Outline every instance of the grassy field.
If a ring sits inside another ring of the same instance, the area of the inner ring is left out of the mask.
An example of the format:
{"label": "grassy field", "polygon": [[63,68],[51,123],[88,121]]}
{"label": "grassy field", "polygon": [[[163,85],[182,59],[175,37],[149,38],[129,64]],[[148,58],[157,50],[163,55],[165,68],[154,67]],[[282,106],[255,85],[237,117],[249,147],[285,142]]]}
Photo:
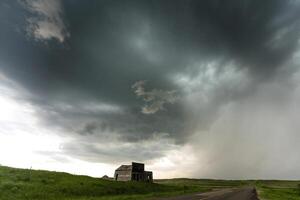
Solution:
{"label": "grassy field", "polygon": [[65,173],[34,170],[17,169],[5,167],[0,167],[0,200],[8,200],[12,199],[17,200],[21,199],[36,200],[55,200],[59,199],[66,200],[72,199],[76,200],[95,199],[136,199],[138,195],[140,199],[156,195],[165,195],[174,193],[179,191],[180,188],[164,185],[129,182],[118,182],[94,178],[86,176],[77,176]]}
{"label": "grassy field", "polygon": [[152,184],[136,182],[119,182],[84,176],[77,176],[66,173],[35,170],[18,169],[0,166],[0,199],[3,200],[78,200],[101,200],[103,199],[112,200],[147,199],[157,197],[179,195],[181,194],[202,191],[207,191],[208,189],[192,183],[188,184],[162,184],[154,183]]}
{"label": "grassy field", "polygon": [[300,200],[300,182],[294,181],[241,181],[198,179],[167,179],[157,180],[152,184],[133,182],[118,182],[85,176],[77,176],[66,173],[35,170],[18,169],[0,166],[0,200],[105,200],[130,200],[137,199],[141,200],[150,199],[154,199],[158,197],[179,195],[196,192],[203,192],[221,188],[236,187],[240,187],[250,185],[256,186],[259,192],[260,198],[264,200]]}
{"label": "grassy field", "polygon": [[250,184],[248,181],[232,180],[223,180],[203,179],[186,179],[183,178],[179,179],[166,179],[156,180],[155,182],[160,184],[163,185],[171,186],[184,187],[188,187],[190,191],[192,188],[195,192],[196,191],[200,189],[204,191],[210,191],[208,190],[227,188],[237,187],[241,187],[246,186]]}
{"label": "grassy field", "polygon": [[270,181],[264,180],[266,181],[256,181],[256,187],[258,191],[260,199],[263,200],[300,200],[300,181],[284,181],[268,180]]}

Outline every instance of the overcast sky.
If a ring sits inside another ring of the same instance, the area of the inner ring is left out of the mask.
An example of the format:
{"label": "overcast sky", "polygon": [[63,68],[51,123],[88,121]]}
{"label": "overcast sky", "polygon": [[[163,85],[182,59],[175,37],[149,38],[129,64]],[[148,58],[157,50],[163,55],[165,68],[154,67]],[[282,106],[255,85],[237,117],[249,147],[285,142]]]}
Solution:
{"label": "overcast sky", "polygon": [[201,1],[195,0],[50,0],[1,0],[0,7],[0,164],[17,167],[54,170],[95,176],[112,175],[116,166],[134,161],[146,163],[146,168],[154,171],[154,178],[186,177],[240,179],[253,178],[276,179],[300,179],[300,104],[300,0],[205,0]]}

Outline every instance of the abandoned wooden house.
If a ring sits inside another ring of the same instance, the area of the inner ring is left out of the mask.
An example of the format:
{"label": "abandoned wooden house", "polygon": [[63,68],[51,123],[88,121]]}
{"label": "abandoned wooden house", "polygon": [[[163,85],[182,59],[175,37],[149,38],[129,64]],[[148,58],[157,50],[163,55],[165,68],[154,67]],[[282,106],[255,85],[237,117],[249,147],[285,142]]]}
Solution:
{"label": "abandoned wooden house", "polygon": [[136,181],[153,182],[153,176],[152,172],[144,170],[144,165],[145,164],[132,162],[132,165],[122,165],[118,168],[115,170],[115,174],[114,177],[116,181]]}

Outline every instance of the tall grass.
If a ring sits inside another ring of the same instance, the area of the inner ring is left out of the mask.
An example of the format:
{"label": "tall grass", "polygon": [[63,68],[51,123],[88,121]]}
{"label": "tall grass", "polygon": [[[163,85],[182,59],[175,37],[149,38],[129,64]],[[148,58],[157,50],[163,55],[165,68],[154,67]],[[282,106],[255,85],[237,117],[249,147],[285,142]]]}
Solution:
{"label": "tall grass", "polygon": [[138,199],[142,199],[157,196],[164,196],[180,194],[198,191],[202,188],[191,186],[174,185],[151,183],[129,182],[119,182],[98,178],[94,178],[86,176],[77,176],[66,173],[58,172],[53,172],[37,170],[18,169],[0,166],[0,199],[3,200],[48,200],[91,199],[133,199],[139,197]]}

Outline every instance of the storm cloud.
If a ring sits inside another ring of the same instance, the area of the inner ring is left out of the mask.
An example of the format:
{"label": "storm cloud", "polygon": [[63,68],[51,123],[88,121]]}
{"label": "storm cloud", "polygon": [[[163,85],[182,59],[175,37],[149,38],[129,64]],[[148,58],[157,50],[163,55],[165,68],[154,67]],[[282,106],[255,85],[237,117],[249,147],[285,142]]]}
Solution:
{"label": "storm cloud", "polygon": [[[300,151],[295,142],[300,140],[297,131],[300,127],[296,122],[299,113],[300,59],[299,41],[300,37],[300,2],[295,0],[236,0],[224,1],[216,0],[198,1],[194,0],[150,1],[95,1],[63,0],[47,1],[39,0],[13,1],[5,0],[0,3],[0,74],[0,84],[4,88],[15,91],[16,95],[10,98],[16,99],[23,104],[30,105],[38,119],[38,124],[54,134],[69,139],[62,143],[59,152],[55,152],[55,156],[65,155],[90,162],[105,163],[119,163],[133,160],[149,162],[154,166],[157,160],[164,158],[173,160],[172,153],[179,149],[188,149],[193,156],[192,163],[198,165],[187,176],[230,178],[300,178],[296,171],[300,166],[300,161],[294,158],[294,152]],[[286,158],[288,163],[277,173],[275,160],[279,159],[270,152]],[[176,170],[176,175],[186,176],[180,166]]]}
{"label": "storm cloud", "polygon": [[34,15],[34,17],[28,17],[27,20],[28,25],[27,26],[27,30],[28,34],[38,40],[48,40],[53,38],[59,40],[57,41],[63,42],[67,36],[68,38],[69,34],[63,21],[62,17],[63,13],[63,9],[60,0],[55,0],[51,2],[44,1],[38,0],[28,0],[23,3],[24,7]]}
{"label": "storm cloud", "polygon": [[175,92],[177,92],[173,90],[171,91],[166,91],[154,89],[150,91],[145,91],[145,81],[139,81],[134,84],[133,83],[132,89],[133,87],[135,93],[138,97],[142,97],[145,102],[147,103],[146,105],[142,107],[142,111],[141,112],[145,114],[153,114],[159,111],[164,109],[164,104],[169,103],[173,104],[176,100]]}

